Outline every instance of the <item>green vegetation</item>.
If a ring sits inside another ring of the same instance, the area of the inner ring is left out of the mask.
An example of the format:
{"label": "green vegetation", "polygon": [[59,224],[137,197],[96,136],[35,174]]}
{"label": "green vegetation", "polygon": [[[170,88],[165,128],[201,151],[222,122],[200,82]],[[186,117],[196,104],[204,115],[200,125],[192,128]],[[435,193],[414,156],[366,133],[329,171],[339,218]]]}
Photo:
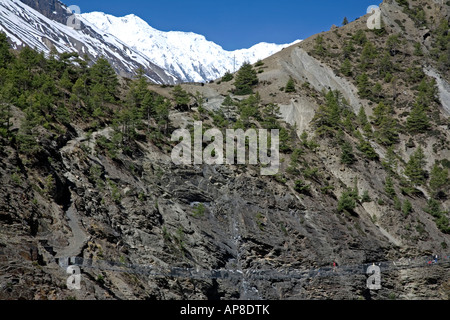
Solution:
{"label": "green vegetation", "polygon": [[345,141],[341,146],[341,163],[343,164],[350,165],[356,162],[356,159],[353,150],[352,146],[349,142]]}
{"label": "green vegetation", "polygon": [[325,56],[327,52],[324,46],[324,39],[322,35],[318,35],[315,40],[314,53],[315,54],[320,57],[321,57]]}
{"label": "green vegetation", "polygon": [[352,76],[353,72],[352,71],[352,64],[351,62],[348,58],[344,60],[341,66],[340,71],[343,75],[348,76]]}
{"label": "green vegetation", "polygon": [[413,211],[411,202],[409,200],[405,200],[403,203],[402,208],[402,213],[406,216],[408,216]]}
{"label": "green vegetation", "polygon": [[285,92],[288,93],[292,93],[296,92],[295,83],[292,77],[288,80],[288,81],[285,87]]}
{"label": "green vegetation", "polygon": [[407,123],[406,126],[409,132],[414,133],[423,133],[430,129],[430,123],[426,113],[425,107],[422,105],[418,103],[416,103],[412,109],[407,119]]}
{"label": "green vegetation", "polygon": [[223,77],[222,78],[222,82],[229,82],[233,80],[234,78],[233,74],[227,71]]}
{"label": "green vegetation", "polygon": [[258,84],[259,81],[257,75],[256,71],[253,69],[252,65],[248,63],[244,63],[244,64],[238,72],[236,76],[235,83],[235,88],[236,88],[234,93],[237,95],[248,95],[253,93],[253,87]]}
{"label": "green vegetation", "polygon": [[304,181],[300,180],[296,180],[295,183],[294,190],[302,194],[309,195],[310,195],[311,189],[309,185],[306,185]]}
{"label": "green vegetation", "polygon": [[408,162],[405,167],[405,173],[409,178],[411,183],[415,185],[421,185],[425,183],[426,178],[426,174],[425,167],[426,163],[425,156],[421,147],[419,147],[411,156]]}
{"label": "green vegetation", "polygon": [[313,123],[316,128],[316,133],[320,136],[335,136],[338,131],[344,129],[349,129],[348,127],[346,128],[346,121],[350,120],[351,121],[356,117],[354,113],[348,108],[348,104],[342,96],[339,91],[329,91],[325,96],[325,104],[320,106],[313,119]]}
{"label": "green vegetation", "polygon": [[193,216],[196,218],[200,218],[204,216],[206,211],[206,208],[204,204],[203,203],[199,203],[194,207],[194,211]]}
{"label": "green vegetation", "polygon": [[440,203],[437,200],[433,199],[429,199],[427,203],[427,207],[423,210],[433,216],[435,219],[436,226],[443,232],[447,234],[450,234],[450,221],[448,217],[448,212],[444,212],[441,207]]}
{"label": "green vegetation", "polygon": [[437,163],[435,163],[431,171],[429,184],[432,196],[435,198],[444,198],[448,187],[450,186],[449,171],[447,168],[443,168]]}
{"label": "green vegetation", "polygon": [[396,196],[396,192],[394,186],[392,178],[389,176],[388,176],[385,181],[385,185],[384,189],[386,193],[390,198],[394,198]]}
{"label": "green vegetation", "polygon": [[345,212],[352,213],[353,213],[356,207],[356,199],[354,190],[345,190],[339,199],[337,209],[339,213]]}
{"label": "green vegetation", "polygon": [[189,106],[191,98],[189,94],[184,90],[182,89],[181,85],[176,85],[172,91],[172,95],[176,105],[176,107],[185,109]]}

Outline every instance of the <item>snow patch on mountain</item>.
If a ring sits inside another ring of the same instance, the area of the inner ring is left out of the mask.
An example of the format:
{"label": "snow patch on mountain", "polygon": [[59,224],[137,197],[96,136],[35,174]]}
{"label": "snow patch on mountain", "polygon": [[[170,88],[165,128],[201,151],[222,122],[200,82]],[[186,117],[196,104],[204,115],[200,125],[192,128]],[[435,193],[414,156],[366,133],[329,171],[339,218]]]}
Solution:
{"label": "snow patch on mountain", "polygon": [[83,20],[93,25],[105,33],[111,34],[147,57],[155,64],[186,82],[203,82],[216,79],[224,75],[227,71],[234,72],[245,62],[254,63],[300,41],[300,39],[290,44],[281,45],[269,43],[260,43],[250,48],[233,51],[227,51],[217,44],[207,40],[204,36],[190,32],[171,31],[167,32],[160,31],[152,27],[144,20],[133,14],[122,17],[118,17],[100,12],[82,13]]}
{"label": "snow patch on mountain", "polygon": [[78,52],[81,56],[85,53],[94,61],[101,56],[107,58],[113,67],[122,75],[132,75],[137,68],[144,67],[147,71],[148,78],[157,83],[174,83],[180,80],[155,65],[144,55],[131,48],[124,42],[110,34],[103,35],[103,32],[86,22],[86,26],[80,30],[76,30],[66,25],[50,19],[27,5],[17,0],[0,0],[0,31],[5,32],[15,49],[20,48],[26,45],[48,55],[53,48],[60,53],[65,52]]}

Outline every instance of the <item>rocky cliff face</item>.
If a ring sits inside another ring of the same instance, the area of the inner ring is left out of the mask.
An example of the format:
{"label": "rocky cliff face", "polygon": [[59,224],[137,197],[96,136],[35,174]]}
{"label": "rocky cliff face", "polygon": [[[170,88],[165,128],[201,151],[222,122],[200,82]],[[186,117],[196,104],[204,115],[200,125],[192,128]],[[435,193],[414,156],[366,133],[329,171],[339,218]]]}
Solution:
{"label": "rocky cliff face", "polygon": [[[432,133],[411,134],[405,129],[400,130],[399,141],[390,149],[377,139],[378,125],[371,119],[373,137],[367,139],[377,156],[370,159],[359,148],[363,137],[355,115],[362,107],[371,116],[379,101],[360,97],[357,78],[340,74],[336,69],[343,58],[337,52],[358,30],[363,30],[367,16],[342,28],[322,34],[329,46],[325,46],[330,55],[316,55],[316,36],[265,60],[256,90],[261,94],[261,106],[274,102],[280,105],[285,120],[298,128],[290,139],[295,149],[302,149],[295,162],[291,152],[283,152],[280,174],[262,177],[258,166],[175,166],[170,159],[172,144],[154,139],[137,139],[133,149],[111,156],[99,141],[113,139],[114,130],[107,126],[88,133],[84,123],[73,122],[64,135],[42,129],[40,143],[42,150],[35,159],[28,159],[12,146],[2,146],[0,156],[0,299],[386,299],[449,299],[450,287],[448,256],[449,235],[438,226],[436,218],[425,210],[432,190],[429,183],[409,188],[405,169],[410,157],[419,145],[424,149],[428,176],[434,163],[445,165],[449,155],[448,117],[443,111],[444,101],[432,102]],[[318,134],[314,119],[326,102],[322,89],[340,90],[347,101],[347,108],[352,114],[353,131],[343,127],[324,136]],[[385,102],[395,106],[392,118],[398,119],[400,128],[406,127],[405,119],[416,98],[416,83],[409,85],[404,81],[397,84],[398,97],[392,93],[392,83],[385,84]],[[232,87],[232,83],[217,83],[203,86],[182,86],[188,92],[204,94],[206,110],[216,110]],[[200,117],[210,126],[215,125],[211,117],[195,109],[188,111],[172,111],[170,117],[173,126],[185,126]],[[366,268],[373,263],[382,263],[382,290],[368,290]],[[416,63],[409,45],[391,59],[405,66],[396,71],[399,77],[407,74],[406,69]],[[68,263],[81,266],[81,290],[69,290],[66,286]],[[354,210],[338,210],[340,199],[349,190],[358,195]],[[386,35],[364,31],[370,41],[380,46],[396,31],[386,26]],[[342,163],[342,140],[353,146],[355,160],[351,165]],[[438,199],[444,221],[449,209],[448,191],[444,190]],[[13,106],[12,128],[25,118],[23,112]],[[291,77],[295,80],[297,92],[288,94],[281,89]],[[170,97],[171,88],[151,86],[159,94]],[[385,186],[389,176],[393,181],[393,192]],[[440,255],[437,264],[428,264],[434,254]],[[356,58],[353,62],[355,74],[360,72]],[[393,149],[396,166],[388,161]],[[299,179],[308,187],[298,188]],[[392,4],[384,2],[388,13]],[[338,264],[337,271],[333,271],[333,261]],[[356,46],[354,56],[363,49]],[[441,71],[436,71],[443,79],[446,75]],[[394,20],[393,12],[386,21]]]}

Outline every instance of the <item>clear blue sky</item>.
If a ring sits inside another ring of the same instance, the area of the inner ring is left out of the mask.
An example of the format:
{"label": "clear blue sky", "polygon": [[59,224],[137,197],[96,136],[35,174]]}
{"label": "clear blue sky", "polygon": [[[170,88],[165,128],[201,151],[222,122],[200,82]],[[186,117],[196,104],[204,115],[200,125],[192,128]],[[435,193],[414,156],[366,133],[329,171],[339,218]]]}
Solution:
{"label": "clear blue sky", "polygon": [[288,43],[298,39],[304,39],[319,32],[329,30],[332,24],[341,25],[345,16],[351,21],[365,14],[367,8],[371,5],[379,5],[381,0],[281,0],[270,1],[266,0],[229,0],[223,1],[203,0],[79,0],[62,0],[67,5],[78,5],[82,12],[102,11],[116,16],[122,16],[133,13],[147,21],[152,27],[164,31],[189,31],[205,35],[207,39],[215,42],[228,50],[247,48],[259,42]]}

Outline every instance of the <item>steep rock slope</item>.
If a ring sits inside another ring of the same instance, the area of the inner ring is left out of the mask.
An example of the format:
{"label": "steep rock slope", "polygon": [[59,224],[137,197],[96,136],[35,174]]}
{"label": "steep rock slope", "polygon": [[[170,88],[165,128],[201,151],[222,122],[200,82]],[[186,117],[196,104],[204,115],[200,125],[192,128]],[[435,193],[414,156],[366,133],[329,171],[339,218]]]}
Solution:
{"label": "steep rock slope", "polygon": [[[234,96],[235,81],[199,85],[184,85],[180,88],[192,93],[190,111],[173,101],[173,87],[150,85],[148,89],[158,94],[156,112],[172,103],[168,119],[146,114],[134,127],[130,114],[119,112],[134,102],[127,96],[126,103],[111,106],[120,114],[113,121],[103,114],[91,120],[79,114],[79,105],[75,103],[70,124],[63,128],[57,123],[38,125],[35,131],[41,151],[31,158],[19,148],[21,140],[2,136],[0,154],[0,297],[38,299],[437,299],[446,299],[450,296],[448,201],[449,142],[448,117],[444,112],[432,78],[421,72],[424,63],[434,65],[438,76],[446,78],[445,69],[431,56],[414,56],[414,43],[387,49],[388,40],[398,30],[386,25],[383,33],[366,30],[366,16],[341,28],[318,35],[286,49],[254,66],[262,70],[250,96]],[[194,121],[202,120],[205,127],[266,127],[274,104],[279,105],[285,120],[292,124],[270,122],[285,130],[280,173],[275,176],[260,176],[259,166],[175,166],[171,161],[170,131],[182,127],[191,128]],[[415,104],[426,104],[430,129],[417,132],[417,122],[409,120]],[[81,290],[68,290],[66,267],[69,261],[82,267]],[[382,264],[382,289],[368,289],[366,270],[373,263]],[[25,112],[11,105],[11,136],[27,120]],[[351,73],[340,71],[344,59],[343,48],[352,43]],[[399,76],[396,82],[376,69],[383,56],[388,58],[391,74]],[[363,54],[365,43],[371,43],[381,54],[373,57],[367,48]],[[405,20],[405,33],[415,33],[414,21]],[[295,92],[285,92],[290,77],[294,82]],[[434,1],[421,1],[422,8],[433,5]],[[369,83],[360,80],[363,73],[370,75]],[[222,105],[228,95],[232,100],[232,106]],[[432,255],[439,255],[439,263],[431,264]],[[383,5],[385,9],[397,4],[387,0]],[[63,259],[66,254],[77,254],[73,259]],[[377,82],[383,87],[381,92],[374,90]],[[420,146],[423,158],[415,155]],[[332,268],[333,262],[339,264],[335,273]],[[299,56],[309,63],[306,69]],[[433,38],[436,29],[430,27]]]}

